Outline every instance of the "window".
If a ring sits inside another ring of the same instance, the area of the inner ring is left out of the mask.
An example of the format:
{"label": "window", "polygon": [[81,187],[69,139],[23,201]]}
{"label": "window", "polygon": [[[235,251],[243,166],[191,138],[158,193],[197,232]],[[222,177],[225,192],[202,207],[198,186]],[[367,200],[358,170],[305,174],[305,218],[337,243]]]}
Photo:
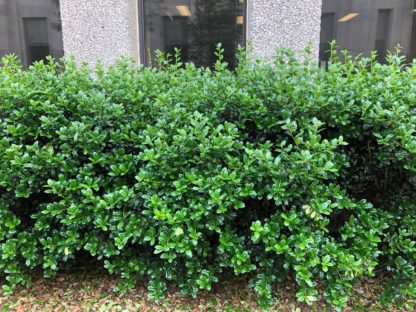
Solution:
{"label": "window", "polygon": [[322,16],[321,25],[321,29],[320,52],[320,58],[321,62],[328,62],[329,58],[330,42],[331,41],[333,40],[335,31],[335,14],[333,13],[323,13]]}
{"label": "window", "polygon": [[245,0],[141,0],[142,22],[141,61],[147,65],[152,65],[154,61],[155,51],[160,50],[166,53],[174,54],[174,48],[181,49],[182,60],[194,62],[198,66],[210,66],[214,63],[216,58],[214,54],[217,43],[221,42],[225,50],[225,59],[232,68],[236,65],[235,51],[238,45],[243,45],[245,41],[244,27],[245,13]]}
{"label": "window", "polygon": [[58,0],[0,0],[0,57],[13,53],[20,57],[24,66],[28,66],[35,61],[42,60],[51,55],[56,58],[63,57],[63,48],[60,17]]}
{"label": "window", "polygon": [[392,9],[378,9],[377,24],[376,36],[375,45],[375,49],[378,53],[378,58],[381,63],[384,60],[387,54],[390,31],[392,27],[391,22],[391,15]]}
{"label": "window", "polygon": [[24,23],[25,39],[25,44],[27,48],[27,58],[29,63],[32,63],[36,61],[43,60],[50,54],[48,39],[47,28],[47,23],[46,18],[40,18],[32,19],[34,18],[23,19]]}
{"label": "window", "polygon": [[402,49],[401,52],[409,61],[415,57],[416,38],[415,25],[416,8],[414,0],[323,0],[323,11],[322,15],[320,49],[320,59],[321,65],[325,65],[328,59],[329,41],[336,40],[339,50],[350,50],[354,56],[361,54],[365,56],[369,56],[371,51],[377,51],[379,60],[384,61],[388,51],[394,51],[395,47],[400,45]]}

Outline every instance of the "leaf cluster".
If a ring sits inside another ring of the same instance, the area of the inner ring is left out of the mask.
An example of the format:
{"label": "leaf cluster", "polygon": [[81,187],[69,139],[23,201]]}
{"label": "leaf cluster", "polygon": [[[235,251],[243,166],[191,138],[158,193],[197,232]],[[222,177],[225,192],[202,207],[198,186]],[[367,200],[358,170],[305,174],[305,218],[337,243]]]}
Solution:
{"label": "leaf cluster", "polygon": [[143,277],[147,279],[151,299],[163,298],[168,283],[176,283],[183,293],[196,296],[200,290],[210,290],[223,272],[248,275],[262,305],[266,307],[272,303],[275,283],[292,277],[296,282],[298,300],[310,304],[323,297],[336,308],[345,307],[354,283],[381,270],[390,276],[384,297],[386,303],[416,295],[416,62],[405,66],[400,54],[389,55],[386,64],[378,64],[375,57],[354,59],[346,53],[333,50],[328,70],[318,68],[312,61],[300,60],[292,51],[279,50],[272,62],[253,61],[244,50],[238,53],[239,64],[233,72],[222,59],[223,51],[219,45],[216,53],[218,60],[212,68],[199,67],[159,54],[157,68],[136,67],[130,60],[121,60],[110,68],[78,66],[73,60],[38,62],[25,71],[14,56],[3,57],[0,69],[0,275],[6,276],[5,290],[10,291],[18,284],[27,284],[34,270],[42,269],[46,276],[52,276],[63,267],[72,265],[87,253],[109,271],[121,275],[119,290],[127,290]]}

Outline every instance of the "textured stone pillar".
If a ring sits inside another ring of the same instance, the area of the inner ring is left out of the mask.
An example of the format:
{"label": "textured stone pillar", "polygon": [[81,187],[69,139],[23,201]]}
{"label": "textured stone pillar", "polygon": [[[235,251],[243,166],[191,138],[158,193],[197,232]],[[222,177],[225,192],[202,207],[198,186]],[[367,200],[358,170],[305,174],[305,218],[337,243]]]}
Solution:
{"label": "textured stone pillar", "polygon": [[102,61],[106,64],[111,64],[122,55],[132,56],[137,62],[139,53],[138,36],[138,31],[137,0],[60,0],[64,47],[65,55],[74,55],[78,61],[86,61],[90,63],[94,63],[98,60]]}
{"label": "textured stone pillar", "polygon": [[[65,55],[74,55],[80,61],[85,61],[93,63],[100,59],[106,64],[111,64],[122,55],[127,55],[138,61],[139,57],[138,0],[60,0],[63,29],[63,36]],[[247,0],[247,39],[252,42],[255,55],[262,57],[269,57],[273,55],[276,48],[282,46],[302,50],[307,44],[311,42],[314,55],[318,58],[319,48],[320,25],[322,6],[322,0]]]}
{"label": "textured stone pillar", "polygon": [[247,39],[252,42],[254,55],[262,57],[271,57],[277,47],[283,46],[292,48],[298,51],[304,49],[307,44],[311,43],[314,56],[318,59],[319,51],[320,29],[322,6],[322,0],[248,0],[247,9],[248,20],[247,29]]}

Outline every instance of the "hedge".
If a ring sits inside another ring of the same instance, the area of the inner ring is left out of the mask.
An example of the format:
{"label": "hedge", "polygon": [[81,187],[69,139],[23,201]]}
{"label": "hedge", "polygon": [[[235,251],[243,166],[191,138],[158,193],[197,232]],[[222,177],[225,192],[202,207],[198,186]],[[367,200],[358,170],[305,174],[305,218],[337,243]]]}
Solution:
{"label": "hedge", "polygon": [[11,293],[18,284],[28,285],[34,272],[41,270],[47,278],[65,267],[70,267],[87,254],[110,272],[121,276],[118,290],[128,290],[139,281],[147,281],[150,299],[159,300],[170,283],[178,285],[183,293],[196,296],[200,290],[210,290],[223,273],[248,276],[262,306],[266,308],[272,303],[277,286],[290,279],[297,281],[297,300],[310,304],[323,298],[337,309],[345,307],[355,282],[382,273],[387,284],[381,298],[386,304],[416,296],[416,61],[408,65],[399,53],[389,55],[384,65],[378,63],[374,54],[369,58],[356,58],[334,49],[327,69],[319,68],[308,56],[299,58],[291,50],[279,50],[271,62],[253,60],[242,50],[238,52],[239,66],[229,71],[220,45],[217,52],[218,61],[209,69],[181,63],[178,54],[172,57],[160,54],[155,68],[136,67],[130,60],[121,60],[112,67],[77,65],[73,60],[38,62],[25,71],[15,56],[3,57],[0,71],[0,275],[5,277],[4,290]]}

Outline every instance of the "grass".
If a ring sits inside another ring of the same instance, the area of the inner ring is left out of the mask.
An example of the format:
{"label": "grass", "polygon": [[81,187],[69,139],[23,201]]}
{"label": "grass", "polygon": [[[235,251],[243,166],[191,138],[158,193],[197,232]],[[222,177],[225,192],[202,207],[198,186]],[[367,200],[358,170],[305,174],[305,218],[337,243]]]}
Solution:
{"label": "grass", "polygon": [[[18,287],[13,295],[6,295],[0,291],[0,311],[28,311],[33,312],[40,311],[44,312],[51,311],[136,311],[251,311],[261,311],[256,302],[256,296],[248,287],[248,280],[244,278],[224,278],[220,284],[215,286],[210,293],[202,292],[197,299],[184,296],[174,287],[170,288],[166,299],[158,303],[153,302],[147,299],[146,284],[138,284],[135,289],[127,293],[115,293],[113,289],[117,283],[117,278],[101,270],[85,267],[74,271],[61,273],[51,279],[46,279],[40,276],[34,278],[29,288]],[[384,308],[377,301],[377,296],[381,291],[382,284],[377,280],[370,280],[354,287],[354,295],[350,301],[346,312],[359,311],[387,311],[391,312],[400,311],[414,311],[416,307],[416,302],[409,301],[401,308],[394,307]],[[294,287],[290,285],[278,290],[277,302],[270,311],[294,312],[311,311],[332,311],[325,303],[319,302],[314,306],[310,307],[296,302],[294,294]]]}

